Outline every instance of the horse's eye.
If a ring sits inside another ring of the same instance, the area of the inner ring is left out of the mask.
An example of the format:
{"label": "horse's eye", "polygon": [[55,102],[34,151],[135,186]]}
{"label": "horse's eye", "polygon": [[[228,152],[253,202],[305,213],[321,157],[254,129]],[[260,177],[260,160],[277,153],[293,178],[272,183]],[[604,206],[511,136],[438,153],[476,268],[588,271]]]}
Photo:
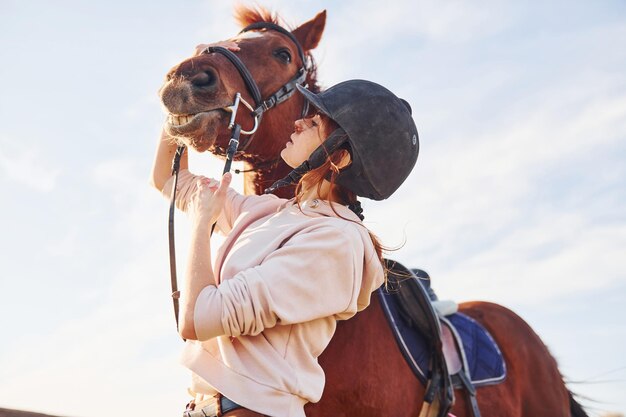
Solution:
{"label": "horse's eye", "polygon": [[276,51],[275,50],[274,55],[286,63],[290,63],[292,59],[290,51],[286,49],[280,49]]}

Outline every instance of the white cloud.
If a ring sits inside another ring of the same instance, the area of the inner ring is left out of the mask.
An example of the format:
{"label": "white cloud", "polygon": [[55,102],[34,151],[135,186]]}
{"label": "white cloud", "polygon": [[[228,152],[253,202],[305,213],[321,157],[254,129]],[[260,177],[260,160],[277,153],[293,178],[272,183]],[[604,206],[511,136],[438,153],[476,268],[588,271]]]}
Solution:
{"label": "white cloud", "polygon": [[79,235],[78,231],[76,227],[71,227],[71,229],[64,234],[61,238],[57,239],[52,243],[48,245],[45,249],[48,255],[52,257],[57,257],[70,258],[74,256],[78,252],[80,243],[79,242]]}
{"label": "white cloud", "polygon": [[[617,207],[626,169],[610,157],[626,136],[626,94],[613,91],[608,84],[604,90],[581,88],[572,92],[562,87],[544,91],[543,96],[553,98],[544,102],[540,96],[517,113],[515,123],[495,122],[480,133],[464,132],[455,137],[454,129],[423,158],[418,161],[418,167],[391,202],[367,204],[365,212],[386,242],[397,243],[406,235],[407,245],[396,256],[413,266],[425,268],[435,277],[435,284],[448,297],[489,299],[507,303],[532,303],[559,297],[564,294],[609,287],[623,279],[623,255],[626,251],[625,228]],[[577,183],[568,186],[561,184],[555,178],[570,178]],[[602,189],[615,190],[605,195],[597,193]]]}
{"label": "white cloud", "polygon": [[[357,4],[344,4],[342,8],[330,8],[324,37],[315,55],[320,65],[321,84],[329,86],[343,80],[358,77],[379,80],[384,83],[396,76],[413,82],[413,78],[427,72],[418,70],[433,63],[424,60],[423,51],[436,45],[443,49],[455,47],[498,33],[516,17],[516,6],[499,2],[475,3],[456,1],[442,3],[433,0],[419,1],[404,0],[388,2],[381,6],[380,2],[369,0]],[[383,76],[376,72],[377,67],[383,67],[397,74]]]}
{"label": "white cloud", "polygon": [[[411,1],[407,0],[389,2],[380,8],[380,2],[370,0],[359,3],[359,7],[349,6],[343,8],[338,16],[336,11],[333,17],[338,23],[339,31],[333,31],[332,36],[339,34],[352,36],[342,36],[343,42],[376,45],[392,41],[401,42],[404,36],[420,37],[425,41],[441,41],[461,43],[476,39],[489,34],[495,33],[507,25],[514,15],[515,8],[510,4],[492,1],[485,3],[471,3],[460,1],[450,1],[443,4],[434,0]],[[354,36],[356,31],[360,36]]]}
{"label": "white cloud", "polygon": [[128,266],[122,266],[114,280],[116,288],[107,294],[99,294],[100,309],[65,323],[52,334],[23,334],[15,341],[15,349],[0,360],[0,366],[3,371],[0,381],[3,399],[10,399],[12,407],[43,410],[60,415],[82,415],[89,409],[89,415],[98,416],[139,413],[147,408],[163,415],[177,414],[186,400],[187,372],[177,364],[177,353],[181,343],[175,334],[173,319],[169,310],[167,283],[159,269],[162,265],[155,261],[154,248],[146,248],[145,253]]}
{"label": "white cloud", "polygon": [[[101,269],[112,272],[104,291],[97,294],[77,294],[92,300],[94,307],[90,312],[78,313],[73,320],[66,322],[50,334],[21,334],[14,341],[13,348],[0,361],[0,391],[13,408],[32,409],[63,415],[83,415],[86,409],[94,417],[118,414],[137,414],[149,409],[153,415],[174,415],[180,412],[188,398],[189,373],[176,360],[182,344],[176,333],[170,297],[166,226],[168,205],[147,183],[147,176],[142,167],[146,163],[129,158],[118,158],[100,162],[92,170],[93,185],[103,191],[109,204],[101,209],[114,219],[115,238],[130,260],[125,262],[114,259],[98,259],[108,264]],[[177,249],[178,271],[180,278],[185,268],[188,240],[188,223],[185,216],[177,215]],[[222,161],[209,156],[192,154],[191,164],[195,172],[212,175],[221,173]],[[71,231],[48,250],[52,255],[69,256],[76,250],[76,231]],[[214,244],[219,245],[222,238],[215,236]],[[234,186],[242,187],[240,178]]]}
{"label": "white cloud", "polygon": [[477,299],[497,300],[506,304],[541,304],[551,299],[558,299],[573,293],[581,293],[606,288],[623,281],[623,255],[626,250],[626,227],[588,225],[578,216],[559,218],[547,217],[527,230],[513,232],[495,246],[483,251],[468,261],[449,267],[440,283],[443,291],[460,300]]}
{"label": "white cloud", "polygon": [[25,146],[19,146],[13,141],[3,138],[0,142],[1,147],[0,152],[0,172],[3,172],[10,180],[40,192],[48,193],[54,190],[57,183],[57,179],[61,173],[61,169],[52,165],[52,161],[45,159],[43,150],[38,145],[31,143]]}
{"label": "white cloud", "polygon": [[153,116],[154,109],[159,107],[160,101],[157,94],[156,93],[137,98],[134,102],[127,105],[123,112],[124,115],[127,119],[135,121],[140,121],[144,118]]}
{"label": "white cloud", "polygon": [[[100,265],[99,270],[112,271],[104,280],[108,283],[98,294],[76,294],[91,300],[94,306],[89,312],[78,312],[73,320],[66,322],[49,334],[27,333],[17,335],[6,355],[0,358],[2,400],[9,399],[11,408],[34,409],[61,415],[83,415],[86,409],[94,417],[118,414],[131,415],[151,410],[154,415],[176,415],[189,399],[186,390],[189,383],[189,374],[176,360],[183,345],[176,333],[170,297],[166,225],[168,204],[148,185],[142,162],[129,158],[117,158],[101,162],[92,169],[93,184],[106,196],[102,210],[114,219],[114,236],[128,261],[95,258]],[[186,258],[188,234],[186,217],[178,215],[177,220],[177,255],[179,277],[183,274]],[[69,256],[77,250],[76,231],[71,231],[47,251],[55,256]],[[211,163],[217,173],[221,172],[221,161],[194,154],[191,165]],[[71,293],[71,289],[63,289],[66,294],[56,296],[65,297]],[[87,243],[94,249],[98,243]]]}

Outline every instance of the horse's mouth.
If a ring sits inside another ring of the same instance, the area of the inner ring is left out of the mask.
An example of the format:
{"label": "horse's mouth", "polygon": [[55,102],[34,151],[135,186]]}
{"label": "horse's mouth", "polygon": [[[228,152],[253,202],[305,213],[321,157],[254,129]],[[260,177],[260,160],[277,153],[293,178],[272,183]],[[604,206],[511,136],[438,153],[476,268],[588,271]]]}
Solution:
{"label": "horse's mouth", "polygon": [[166,129],[170,135],[180,137],[185,137],[204,136],[204,134],[208,124],[213,124],[219,119],[223,112],[221,108],[189,114],[181,114],[169,113],[167,118]]}
{"label": "horse's mouth", "polygon": [[185,125],[190,122],[193,118],[199,114],[200,113],[190,114],[183,114],[179,115],[170,113],[168,116],[168,123],[173,126],[181,127]]}
{"label": "horse's mouth", "polygon": [[214,143],[222,127],[226,129],[228,120],[223,119],[229,114],[221,108],[194,113],[169,113],[164,127],[167,134],[176,138],[177,142],[193,148],[198,152],[202,152],[210,148]]}
{"label": "horse's mouth", "polygon": [[169,113],[167,121],[170,127],[176,130],[183,131],[188,131],[192,124],[199,122],[203,116],[208,115],[215,112],[220,109],[212,110],[189,114],[179,114]]}

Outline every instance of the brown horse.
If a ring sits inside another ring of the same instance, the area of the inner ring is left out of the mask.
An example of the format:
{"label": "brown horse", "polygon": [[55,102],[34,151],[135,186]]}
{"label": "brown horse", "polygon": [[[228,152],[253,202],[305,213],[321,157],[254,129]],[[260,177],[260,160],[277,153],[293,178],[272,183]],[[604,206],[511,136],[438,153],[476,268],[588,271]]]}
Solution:
{"label": "brown horse", "polygon": [[[352,319],[339,323],[334,338],[319,359],[328,380],[320,403],[306,405],[307,416],[315,417],[417,416],[423,401],[424,388],[413,374],[400,352],[392,335],[377,297],[373,296],[371,306]],[[508,373],[506,380],[500,384],[479,388],[477,398],[483,417],[581,417],[586,415],[565,386],[554,359],[537,335],[522,319],[506,308],[492,303],[471,302],[460,305],[460,310],[484,325],[496,340],[504,355]],[[163,104],[177,122],[169,126],[169,132],[197,150],[223,155],[231,134],[227,126],[230,115],[223,109],[232,103],[235,93],[240,92],[246,101],[253,102],[239,72],[222,54],[198,54],[180,63],[169,72],[161,93]],[[253,170],[246,174],[246,193],[258,193],[288,172],[290,168],[276,159],[293,129],[293,121],[301,116],[304,98],[297,94],[265,113],[257,132],[244,153],[237,155]],[[295,43],[283,34],[269,29],[233,37],[241,49],[236,54],[245,64],[256,81],[263,97],[269,96],[292,78],[302,64]],[[308,58],[322,37],[326,14],[322,12],[309,21],[292,30]],[[242,26],[257,22],[278,22],[277,17],[265,11],[242,8],[237,11]],[[456,392],[456,402],[451,412],[458,417],[470,415],[462,392]],[[237,121],[247,130],[254,124],[248,111],[237,115]],[[317,90],[314,68],[306,75],[309,88]],[[282,189],[283,196],[289,196],[292,191]],[[181,124],[180,118],[187,122],[193,116],[192,122]]]}

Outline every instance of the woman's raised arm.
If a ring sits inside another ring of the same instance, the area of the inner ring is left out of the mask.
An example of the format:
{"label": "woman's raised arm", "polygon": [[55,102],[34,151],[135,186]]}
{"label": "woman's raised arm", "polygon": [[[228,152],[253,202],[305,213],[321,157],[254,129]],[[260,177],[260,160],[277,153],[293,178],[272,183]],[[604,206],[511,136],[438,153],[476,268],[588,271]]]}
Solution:
{"label": "woman's raised arm", "polygon": [[[150,184],[158,190],[162,191],[165,184],[171,176],[172,162],[176,151],[177,145],[174,139],[165,132],[163,129],[158,141],[150,179]],[[186,152],[184,152],[180,162],[180,169],[188,169],[188,157]]]}

